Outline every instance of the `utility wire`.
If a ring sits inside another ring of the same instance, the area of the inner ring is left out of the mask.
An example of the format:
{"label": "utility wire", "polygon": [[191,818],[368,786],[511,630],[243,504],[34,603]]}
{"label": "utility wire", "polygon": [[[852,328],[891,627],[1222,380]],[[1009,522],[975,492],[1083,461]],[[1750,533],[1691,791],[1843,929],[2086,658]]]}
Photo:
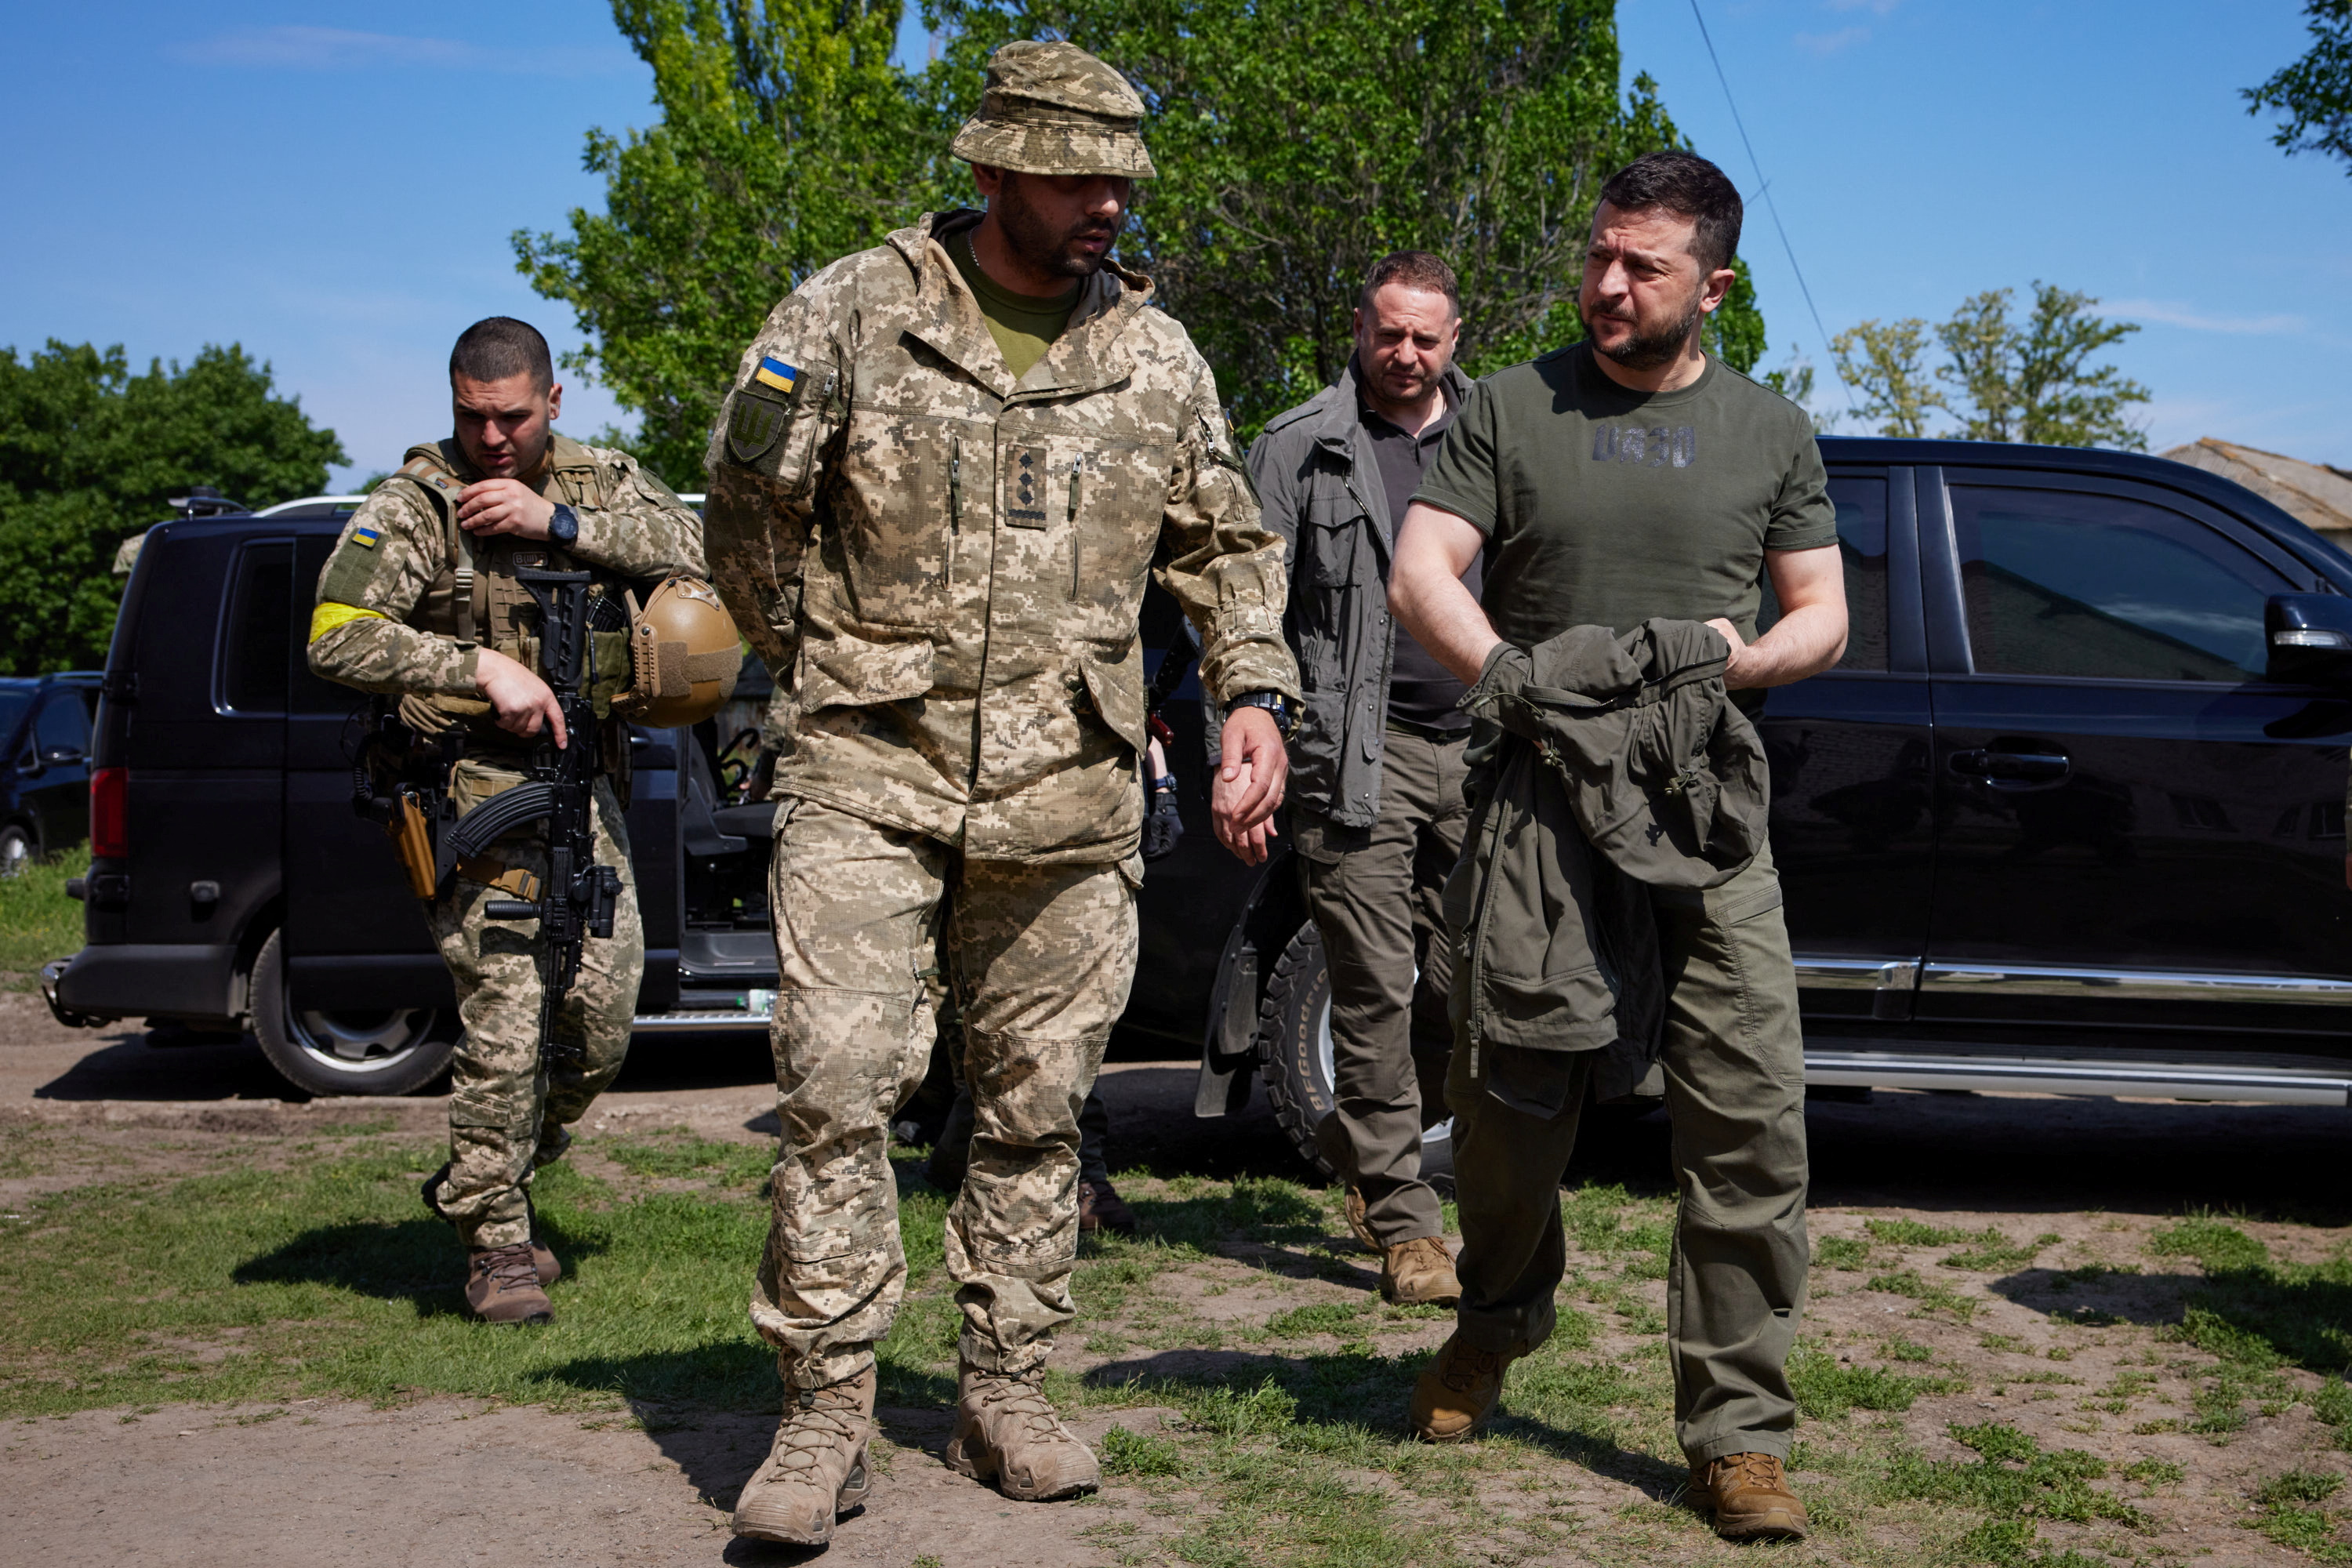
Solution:
{"label": "utility wire", "polygon": [[1764,200],[1817,330],[1832,375],[1844,386],[1844,381],[1837,367],[1836,357],[1830,348],[1830,341],[1770,193],[1770,182],[1765,178],[1759,160],[1740,116],[1726,74],[1707,30],[1697,0],[1690,0],[1694,16],[1727,99],[1727,102],[1759,184],[1759,194]]}

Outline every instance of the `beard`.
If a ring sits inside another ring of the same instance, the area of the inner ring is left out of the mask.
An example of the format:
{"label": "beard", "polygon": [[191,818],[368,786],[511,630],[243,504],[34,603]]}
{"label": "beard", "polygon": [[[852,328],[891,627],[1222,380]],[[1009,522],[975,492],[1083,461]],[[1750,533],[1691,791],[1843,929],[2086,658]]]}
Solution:
{"label": "beard", "polygon": [[1651,371],[1667,364],[1685,353],[1693,330],[1703,314],[1699,291],[1695,289],[1678,318],[1664,323],[1634,321],[1633,334],[1614,348],[1601,347],[1588,318],[1585,322],[1588,334],[1593,337],[1595,349],[1630,370]]}
{"label": "beard", "polygon": [[1116,239],[1120,225],[1087,217],[1066,228],[1057,228],[1025,201],[1019,176],[1009,176],[991,203],[1009,246],[1024,263],[1053,275],[1082,279],[1098,270],[1108,251],[1100,256],[1088,253],[1077,242],[1087,238]]}

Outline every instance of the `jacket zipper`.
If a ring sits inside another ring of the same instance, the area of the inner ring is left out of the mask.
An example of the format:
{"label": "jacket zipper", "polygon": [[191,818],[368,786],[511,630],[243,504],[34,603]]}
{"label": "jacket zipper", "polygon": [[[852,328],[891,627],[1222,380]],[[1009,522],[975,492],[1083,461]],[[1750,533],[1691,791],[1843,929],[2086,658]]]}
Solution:
{"label": "jacket zipper", "polygon": [[1083,453],[1073,457],[1069,476],[1066,521],[1073,525],[1072,537],[1073,572],[1071,598],[1076,603],[1082,592],[1083,552],[1075,526],[1077,518]]}
{"label": "jacket zipper", "polygon": [[952,437],[950,468],[950,540],[942,569],[943,590],[952,590],[955,556],[959,542],[962,497],[961,473],[962,440],[960,434]]}

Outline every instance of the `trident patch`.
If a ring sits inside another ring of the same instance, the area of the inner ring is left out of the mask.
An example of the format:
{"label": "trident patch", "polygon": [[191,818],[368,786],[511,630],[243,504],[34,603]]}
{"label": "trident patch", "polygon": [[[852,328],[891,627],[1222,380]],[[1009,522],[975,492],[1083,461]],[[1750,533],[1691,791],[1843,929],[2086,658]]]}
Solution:
{"label": "trident patch", "polygon": [[771,449],[789,422],[789,410],[782,404],[739,388],[730,413],[728,428],[728,447],[730,456],[739,463],[751,465]]}

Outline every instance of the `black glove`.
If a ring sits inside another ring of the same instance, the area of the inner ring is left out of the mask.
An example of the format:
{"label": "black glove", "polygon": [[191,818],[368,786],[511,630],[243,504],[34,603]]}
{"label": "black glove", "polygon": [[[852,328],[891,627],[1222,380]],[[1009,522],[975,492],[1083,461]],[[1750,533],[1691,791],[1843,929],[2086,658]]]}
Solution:
{"label": "black glove", "polygon": [[1182,838],[1184,831],[1179,809],[1175,778],[1171,773],[1150,781],[1147,813],[1142,827],[1141,857],[1148,862],[1163,858],[1174,851]]}

